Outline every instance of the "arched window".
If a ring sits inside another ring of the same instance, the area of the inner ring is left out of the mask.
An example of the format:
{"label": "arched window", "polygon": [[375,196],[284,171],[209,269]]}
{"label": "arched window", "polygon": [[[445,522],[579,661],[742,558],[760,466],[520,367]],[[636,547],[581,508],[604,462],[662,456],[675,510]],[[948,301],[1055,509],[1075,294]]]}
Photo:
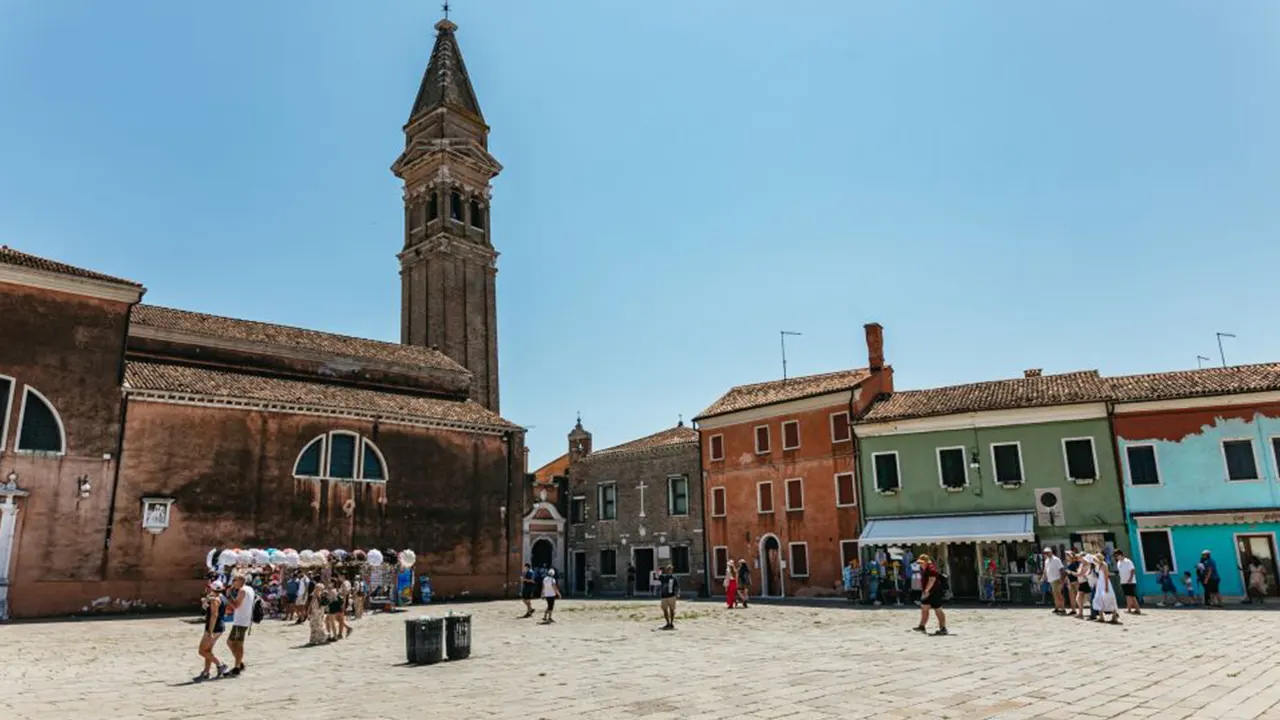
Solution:
{"label": "arched window", "polygon": [[0,375],[0,413],[4,413],[0,416],[0,452],[5,449],[8,435],[9,421],[10,416],[13,390],[15,386],[13,378]]}
{"label": "arched window", "polygon": [[470,224],[474,227],[480,229],[484,229],[484,217],[483,210],[478,201],[472,200],[469,207],[470,213]]}
{"label": "arched window", "polygon": [[293,476],[303,478],[317,478],[352,481],[385,482],[387,478],[385,459],[373,442],[355,433],[347,431],[333,431],[312,439],[301,451],[295,463]]}
{"label": "arched window", "polygon": [[439,217],[439,203],[438,194],[434,189],[430,195],[427,207],[427,222],[435,220]]}
{"label": "arched window", "polygon": [[450,216],[452,220],[462,221],[463,217],[463,208],[461,194],[455,190],[450,193]]}
{"label": "arched window", "polygon": [[30,386],[25,386],[19,424],[18,451],[65,454],[65,431],[62,421],[53,406],[41,393]]}

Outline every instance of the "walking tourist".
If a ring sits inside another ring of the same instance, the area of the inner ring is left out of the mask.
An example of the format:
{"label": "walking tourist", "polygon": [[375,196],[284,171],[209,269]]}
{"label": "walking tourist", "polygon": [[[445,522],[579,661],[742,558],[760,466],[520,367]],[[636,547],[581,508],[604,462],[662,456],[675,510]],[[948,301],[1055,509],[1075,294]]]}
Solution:
{"label": "walking tourist", "polygon": [[1080,575],[1080,559],[1074,551],[1068,549],[1065,553],[1065,574],[1064,591],[1067,596],[1066,600],[1069,607],[1069,615],[1080,616],[1080,608],[1078,604],[1078,594]]}
{"label": "walking tourist", "polygon": [[1107,615],[1111,615],[1110,624],[1120,625],[1118,606],[1114,584],[1111,579],[1105,557],[1101,555],[1091,555],[1089,559],[1094,569],[1091,582],[1094,587],[1094,591],[1092,607],[1096,614],[1091,619],[1103,621]]}
{"label": "walking tourist", "polygon": [[350,581],[344,578],[338,588],[338,602],[335,617],[335,624],[340,637],[349,637],[352,631],[352,629],[347,621],[346,613],[348,604],[351,598],[352,588]]}
{"label": "walking tourist", "polygon": [[537,585],[534,571],[529,563],[525,563],[522,573],[521,586],[521,598],[526,608],[526,614],[520,617],[525,618],[533,617],[534,611],[532,605],[532,601],[536,595],[537,591]]}
{"label": "walking tourist", "polygon": [[1201,559],[1202,575],[1201,582],[1204,587],[1204,603],[1206,607],[1222,607],[1222,601],[1219,592],[1220,578],[1216,563],[1213,559],[1209,550],[1202,550]]}
{"label": "walking tourist", "polygon": [[629,598],[634,597],[637,577],[637,571],[633,564],[629,564],[626,572],[627,583],[625,591],[625,597]]}
{"label": "walking tourist", "polygon": [[920,565],[917,558],[911,562],[908,566],[910,582],[910,594],[912,605],[920,606],[923,593],[923,583],[920,571]]}
{"label": "walking tourist", "polygon": [[285,584],[284,607],[284,620],[288,621],[293,619],[297,613],[297,599],[299,587],[297,576],[292,573]]}
{"label": "walking tourist", "polygon": [[920,622],[913,630],[923,633],[927,632],[930,610],[937,616],[938,629],[933,635],[942,636],[949,634],[946,625],[946,617],[943,611],[946,588],[941,574],[928,554],[922,554],[917,559],[921,568],[923,593],[921,603]]}
{"label": "walking tourist", "polygon": [[355,587],[355,595],[353,603],[354,613],[354,617],[357,621],[362,618],[365,599],[367,594],[367,584],[363,576],[357,576]]}
{"label": "walking tourist", "polygon": [[561,596],[556,579],[554,567],[547,570],[547,571],[542,583],[542,593],[546,606],[543,619],[544,624],[554,623],[553,614],[556,599]]}
{"label": "walking tourist", "polygon": [[210,584],[205,598],[202,603],[205,608],[204,629],[198,648],[198,654],[204,661],[203,671],[193,678],[193,682],[201,682],[210,679],[210,670],[216,666],[219,679],[227,673],[227,667],[214,654],[213,649],[225,628],[223,615],[225,599],[223,595],[224,586],[220,580],[214,580]]}
{"label": "walking tourist", "polygon": [[1125,598],[1126,613],[1141,614],[1137,594],[1136,568],[1134,562],[1117,549],[1113,555],[1117,558],[1116,566],[1120,579],[1120,586]]}
{"label": "walking tourist", "polygon": [[1064,572],[1064,564],[1056,555],[1052,547],[1045,546],[1043,550],[1044,561],[1043,566],[1044,577],[1049,586],[1054,602],[1054,608],[1053,613],[1059,615],[1065,615],[1062,591],[1062,583]]}
{"label": "walking tourist", "polygon": [[738,560],[738,598],[741,604],[744,609],[748,607],[748,600],[751,583],[751,571],[745,559]]}
{"label": "walking tourist", "polygon": [[737,580],[735,562],[731,559],[727,561],[727,565],[723,582],[725,590],[726,600],[728,609],[734,609],[736,605],[737,593]]}
{"label": "walking tourist", "polygon": [[658,569],[656,568],[650,571],[649,584],[650,594],[655,597],[658,597],[660,586],[659,577],[660,573]]}
{"label": "walking tourist", "polygon": [[298,572],[297,577],[298,587],[295,607],[296,613],[296,624],[300,624],[306,620],[308,615],[308,610],[310,606],[309,599],[312,590],[310,578],[305,572]]}
{"label": "walking tourist", "polygon": [[1248,567],[1248,590],[1249,602],[1255,602],[1259,604],[1264,604],[1264,600],[1267,592],[1267,581],[1265,568],[1261,562],[1255,557],[1250,559]]}
{"label": "walking tourist", "polygon": [[328,641],[325,624],[325,607],[321,599],[326,589],[323,584],[316,584],[309,589],[307,613],[309,624],[310,636],[308,644],[313,646],[323,644]]}
{"label": "walking tourist", "polygon": [[842,574],[843,585],[846,597],[850,602],[856,602],[856,595],[855,591],[858,573],[855,559],[850,559],[848,563],[844,568]]}
{"label": "walking tourist", "polygon": [[1085,612],[1087,608],[1090,616],[1086,619],[1096,620],[1097,616],[1092,604],[1092,594],[1096,581],[1093,563],[1091,555],[1086,554],[1082,556],[1078,556],[1076,605],[1079,609],[1079,619],[1085,619]]}
{"label": "walking tourist", "polygon": [[1187,604],[1193,605],[1197,603],[1194,581],[1190,571],[1184,571],[1183,582],[1187,597]]}
{"label": "walking tourist", "polygon": [[232,625],[227,644],[231,650],[234,658],[234,666],[229,674],[234,677],[240,675],[244,669],[244,644],[253,623],[253,615],[256,598],[255,590],[246,584],[243,574],[233,577],[230,605],[233,609]]}
{"label": "walking tourist", "polygon": [[1158,565],[1158,581],[1162,591],[1162,599],[1158,604],[1161,608],[1171,604],[1175,607],[1182,607],[1182,603],[1179,600],[1177,589],[1167,561],[1161,560]]}
{"label": "walking tourist", "polygon": [[674,621],[676,614],[676,606],[680,591],[679,579],[675,576],[673,566],[668,564],[659,576],[659,581],[661,600],[660,602],[665,622],[662,630],[675,630]]}

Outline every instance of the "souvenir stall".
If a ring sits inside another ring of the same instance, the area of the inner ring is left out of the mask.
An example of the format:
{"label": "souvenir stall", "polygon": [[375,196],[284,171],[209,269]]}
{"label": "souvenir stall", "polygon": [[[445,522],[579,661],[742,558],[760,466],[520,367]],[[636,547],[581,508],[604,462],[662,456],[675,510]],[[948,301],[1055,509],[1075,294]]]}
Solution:
{"label": "souvenir stall", "polygon": [[233,575],[243,575],[263,600],[269,616],[283,615],[284,589],[290,579],[305,573],[326,586],[346,580],[358,588],[361,579],[368,590],[370,610],[376,605],[388,610],[411,604],[416,555],[410,550],[394,551],[364,550],[347,551],[342,549],[320,550],[214,548],[206,555],[207,580],[219,580],[228,586]]}

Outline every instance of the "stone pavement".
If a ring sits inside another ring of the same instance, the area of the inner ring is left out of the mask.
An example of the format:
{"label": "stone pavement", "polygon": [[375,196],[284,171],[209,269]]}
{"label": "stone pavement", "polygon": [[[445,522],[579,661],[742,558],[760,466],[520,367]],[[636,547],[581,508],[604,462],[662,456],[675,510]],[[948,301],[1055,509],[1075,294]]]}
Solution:
{"label": "stone pavement", "polygon": [[[1280,615],[1268,612],[1153,609],[1116,627],[1057,617],[1042,609],[955,609],[949,612],[953,636],[937,638],[912,634],[912,610],[757,605],[731,612],[714,603],[683,603],[677,632],[660,632],[656,602],[565,601],[557,610],[558,623],[546,627],[520,618],[517,601],[455,606],[474,615],[473,657],[464,661],[417,667],[405,666],[403,620],[421,612],[363,618],[350,639],[319,648],[304,648],[307,630],[270,620],[255,628],[248,645],[249,671],[241,678],[190,685],[200,663],[195,653],[200,627],[184,617],[0,625],[0,719],[43,720],[117,718],[363,719],[368,718],[547,718],[556,720],[714,718],[1067,718],[1280,718]],[[432,605],[433,615],[450,609]],[[231,659],[220,642],[219,655]]]}

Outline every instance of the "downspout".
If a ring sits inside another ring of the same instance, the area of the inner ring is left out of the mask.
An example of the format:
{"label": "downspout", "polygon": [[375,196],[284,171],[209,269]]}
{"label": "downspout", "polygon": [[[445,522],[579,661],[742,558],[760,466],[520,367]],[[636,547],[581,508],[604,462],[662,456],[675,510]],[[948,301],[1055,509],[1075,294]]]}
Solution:
{"label": "downspout", "polygon": [[121,401],[117,437],[114,456],[115,465],[112,480],[100,573],[100,579],[106,582],[109,563],[109,556],[121,470],[124,438],[127,415],[128,395],[124,388],[128,342],[133,307],[140,303],[142,292],[136,300],[129,304],[125,322],[118,368],[117,386],[121,389]]}
{"label": "downspout", "polygon": [[[1108,426],[1110,435],[1109,439],[1112,449],[1116,472],[1117,481],[1120,499],[1120,505],[1122,513],[1121,520],[1124,527],[1125,535],[1129,536],[1129,514],[1127,508],[1124,477],[1124,467],[1120,460],[1118,438],[1115,427],[1114,412],[1115,402],[1106,402]],[[1132,553],[1133,547],[1132,541],[1129,549]]]}
{"label": "downspout", "polygon": [[511,527],[513,510],[511,506],[512,476],[512,464],[515,460],[514,433],[504,431],[504,439],[507,446],[508,458],[506,484],[504,523],[504,570],[503,597],[508,599],[511,583],[510,565],[511,559]]}
{"label": "downspout", "polygon": [[707,504],[708,504],[707,489],[707,474],[703,464],[704,460],[702,435],[695,420],[693,426],[698,435],[699,463],[698,461],[701,502],[702,543],[703,561],[704,589],[700,596],[708,598],[712,596],[712,579],[709,561],[708,548]]}
{"label": "downspout", "polygon": [[[858,535],[860,540],[866,523],[864,513],[863,496],[861,482],[862,471],[860,461],[861,454],[860,445],[860,439],[855,429],[855,414],[857,388],[851,389],[848,405],[849,419],[849,429],[852,441],[855,500],[857,505]],[[859,559],[861,559],[861,545],[859,541]]]}

